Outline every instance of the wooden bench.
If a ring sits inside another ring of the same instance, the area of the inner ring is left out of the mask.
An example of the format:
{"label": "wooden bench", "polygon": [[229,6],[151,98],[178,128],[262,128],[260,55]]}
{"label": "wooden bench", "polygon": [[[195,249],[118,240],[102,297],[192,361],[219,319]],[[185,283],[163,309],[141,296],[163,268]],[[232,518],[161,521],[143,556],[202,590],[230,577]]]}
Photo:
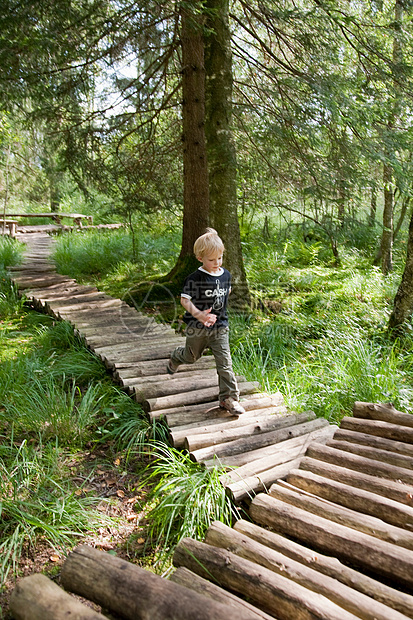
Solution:
{"label": "wooden bench", "polygon": [[6,218],[13,218],[17,217],[22,218],[50,218],[60,226],[62,226],[62,219],[67,218],[72,219],[75,225],[81,227],[83,226],[82,221],[85,220],[89,225],[93,224],[93,215],[88,215],[73,213],[62,213],[50,212],[48,213],[26,213],[6,214]]}
{"label": "wooden bench", "polygon": [[2,217],[0,217],[0,226],[1,234],[5,234],[6,227],[8,228],[8,232],[9,236],[14,238],[16,235],[16,230],[17,220],[9,219],[5,219]]}

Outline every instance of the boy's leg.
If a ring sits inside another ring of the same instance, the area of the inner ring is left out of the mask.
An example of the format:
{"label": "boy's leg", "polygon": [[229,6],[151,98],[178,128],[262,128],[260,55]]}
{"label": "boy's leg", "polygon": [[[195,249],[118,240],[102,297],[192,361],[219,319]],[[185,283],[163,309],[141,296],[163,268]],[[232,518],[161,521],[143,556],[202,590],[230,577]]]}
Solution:
{"label": "boy's leg", "polygon": [[170,359],[172,367],[177,369],[178,366],[184,363],[187,364],[191,364],[197,361],[202,355],[207,345],[208,341],[205,329],[196,329],[189,326],[186,330],[186,339],[185,346],[177,347],[171,354]]}
{"label": "boy's leg", "polygon": [[216,329],[210,337],[209,344],[215,358],[217,371],[219,378],[219,398],[220,402],[224,401],[229,398],[239,401],[239,391],[238,386],[232,366],[232,361],[229,344],[229,328],[225,327],[221,327]]}

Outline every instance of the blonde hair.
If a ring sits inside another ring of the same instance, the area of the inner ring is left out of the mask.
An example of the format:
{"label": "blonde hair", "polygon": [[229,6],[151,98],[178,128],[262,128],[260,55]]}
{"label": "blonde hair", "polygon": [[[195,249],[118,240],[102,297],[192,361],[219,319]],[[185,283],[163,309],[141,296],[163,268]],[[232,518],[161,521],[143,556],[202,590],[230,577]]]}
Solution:
{"label": "blonde hair", "polygon": [[203,257],[206,255],[211,255],[214,253],[223,253],[225,248],[223,243],[216,230],[212,228],[207,228],[205,233],[196,240],[194,244],[194,253],[196,257]]}

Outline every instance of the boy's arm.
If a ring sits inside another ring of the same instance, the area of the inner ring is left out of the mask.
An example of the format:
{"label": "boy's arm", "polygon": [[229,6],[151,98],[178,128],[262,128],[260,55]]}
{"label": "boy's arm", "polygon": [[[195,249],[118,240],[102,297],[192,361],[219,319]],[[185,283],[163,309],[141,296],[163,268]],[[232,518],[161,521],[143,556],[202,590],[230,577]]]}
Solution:
{"label": "boy's arm", "polygon": [[185,310],[191,314],[194,318],[200,322],[206,327],[211,327],[215,323],[217,318],[215,314],[211,314],[212,307],[206,311],[202,311],[197,308],[189,298],[181,296],[181,303]]}

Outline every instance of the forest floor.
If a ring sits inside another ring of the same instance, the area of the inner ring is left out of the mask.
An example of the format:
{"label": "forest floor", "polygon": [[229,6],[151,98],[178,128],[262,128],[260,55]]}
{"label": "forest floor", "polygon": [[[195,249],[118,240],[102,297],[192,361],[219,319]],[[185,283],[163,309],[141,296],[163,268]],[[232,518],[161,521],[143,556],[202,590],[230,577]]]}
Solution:
{"label": "forest floor", "polygon": [[[78,482],[79,486],[75,493],[92,495],[103,499],[97,508],[104,515],[111,518],[111,526],[103,525],[96,531],[86,533],[82,539],[81,544],[91,545],[95,548],[106,551],[126,560],[135,562],[149,569],[154,561],[154,550],[146,536],[145,529],[146,522],[147,488],[138,488],[140,480],[136,473],[120,471],[118,459],[108,458],[113,448],[100,445],[97,450],[92,449],[77,453],[72,465],[74,483]],[[8,577],[0,592],[0,619],[5,620],[12,618],[9,611],[9,599],[18,579],[36,573],[42,573],[58,583],[61,567],[65,559],[65,553],[57,551],[40,539],[34,546],[27,546],[16,567],[17,577]],[[87,479],[87,487],[82,486]]]}

